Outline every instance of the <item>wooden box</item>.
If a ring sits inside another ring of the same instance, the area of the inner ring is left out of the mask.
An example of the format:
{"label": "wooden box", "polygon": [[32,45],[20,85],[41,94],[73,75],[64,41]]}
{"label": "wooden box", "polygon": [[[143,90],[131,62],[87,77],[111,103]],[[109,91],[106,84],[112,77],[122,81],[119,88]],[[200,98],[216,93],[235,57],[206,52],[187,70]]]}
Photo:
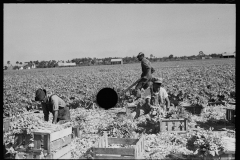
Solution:
{"label": "wooden box", "polygon": [[[31,149],[29,149],[28,145],[30,142],[30,135],[25,134],[27,133],[21,134],[17,134],[15,137],[15,150],[20,151],[18,152],[23,152],[16,155],[16,158],[19,157],[24,154],[27,155],[28,158],[33,159],[60,159],[58,158],[70,159],[71,157],[71,149],[70,145],[72,138],[72,127],[70,127],[56,132],[46,131],[41,130],[33,132],[34,136],[34,147]],[[23,144],[24,148],[19,148],[18,146]],[[42,149],[45,156],[41,155]]]}
{"label": "wooden box", "polygon": [[235,109],[226,109],[226,119],[231,122],[234,123],[235,123],[235,115],[236,117],[235,113]]}
{"label": "wooden box", "polygon": [[[96,142],[94,147],[93,148],[94,159],[142,159],[144,158],[143,155],[145,151],[144,146],[144,137],[143,135],[140,139],[122,138],[109,138],[107,137],[107,133],[105,132],[103,136]],[[110,146],[112,144],[117,144],[130,145],[134,145],[134,147],[128,148],[109,148],[109,144]]]}
{"label": "wooden box", "polygon": [[188,131],[188,126],[187,119],[160,119],[160,132],[170,132],[185,133]]}

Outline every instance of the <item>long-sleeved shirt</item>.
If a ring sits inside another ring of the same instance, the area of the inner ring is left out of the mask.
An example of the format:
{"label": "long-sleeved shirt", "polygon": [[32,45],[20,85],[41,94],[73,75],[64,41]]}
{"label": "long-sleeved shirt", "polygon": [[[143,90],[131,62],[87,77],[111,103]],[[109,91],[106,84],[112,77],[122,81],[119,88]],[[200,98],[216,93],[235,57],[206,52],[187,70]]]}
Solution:
{"label": "long-sleeved shirt", "polygon": [[148,79],[152,78],[151,71],[152,69],[151,62],[144,57],[141,61],[142,72],[141,77],[141,78],[145,78]]}

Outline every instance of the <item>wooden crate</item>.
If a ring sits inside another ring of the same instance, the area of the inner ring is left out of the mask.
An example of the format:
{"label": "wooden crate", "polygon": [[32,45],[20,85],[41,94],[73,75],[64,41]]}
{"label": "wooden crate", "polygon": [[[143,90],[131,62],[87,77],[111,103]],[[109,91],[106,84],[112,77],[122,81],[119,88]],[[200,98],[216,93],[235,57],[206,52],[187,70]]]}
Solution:
{"label": "wooden crate", "polygon": [[185,133],[188,131],[188,124],[187,119],[160,119],[160,132],[170,132]]}
{"label": "wooden crate", "polygon": [[226,119],[231,122],[234,123],[235,123],[235,115],[236,117],[235,113],[235,109],[226,109]]}
{"label": "wooden crate", "polygon": [[[94,147],[93,148],[94,159],[138,159],[142,158],[143,160],[143,155],[145,151],[144,146],[144,137],[143,135],[140,139],[122,138],[109,138],[107,137],[107,133],[105,132],[103,136],[96,142]],[[112,144],[119,144],[130,145],[134,145],[134,147],[130,148],[110,148],[107,146]]]}
{"label": "wooden crate", "polygon": [[[58,159],[64,156],[64,159],[71,158],[71,154],[69,153],[71,150],[70,145],[72,138],[72,127],[70,127],[60,131],[54,132],[41,130],[33,132],[34,136],[34,145],[33,149],[28,149],[28,145],[30,142],[30,135],[25,134],[27,133],[21,134],[17,134],[15,137],[15,142],[14,146],[16,147],[15,150],[16,150],[23,153],[16,155],[16,157],[21,157],[21,154],[24,154],[28,156],[26,157],[37,159],[46,159],[44,158],[51,159]],[[43,152],[48,154],[44,157],[40,155],[43,148]],[[18,146],[22,144],[24,144],[22,149],[16,146]]]}

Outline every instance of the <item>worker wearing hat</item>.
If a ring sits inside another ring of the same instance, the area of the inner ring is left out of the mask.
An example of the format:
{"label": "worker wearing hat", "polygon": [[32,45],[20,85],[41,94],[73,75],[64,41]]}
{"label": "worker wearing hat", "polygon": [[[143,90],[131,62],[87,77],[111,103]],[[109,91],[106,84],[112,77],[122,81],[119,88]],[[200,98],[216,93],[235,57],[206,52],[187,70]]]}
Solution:
{"label": "worker wearing hat", "polygon": [[63,120],[69,121],[70,119],[70,114],[69,107],[67,107],[65,103],[61,98],[56,95],[47,95],[46,90],[44,89],[38,89],[36,92],[35,102],[36,101],[42,102],[41,103],[44,115],[44,120],[47,121],[49,120],[49,113],[50,111],[53,115],[53,119],[52,123],[55,124],[60,121]]}
{"label": "worker wearing hat", "polygon": [[[151,108],[161,107],[160,108],[161,110],[165,112],[170,108],[170,102],[168,96],[168,94],[164,87],[162,86],[163,80],[162,78],[152,78],[152,80],[153,84],[149,87],[151,91],[151,97],[149,96],[146,97],[146,100],[149,105],[150,102]],[[153,107],[154,106],[156,107]]]}
{"label": "worker wearing hat", "polygon": [[151,62],[144,57],[144,53],[140,52],[137,57],[140,62],[141,60],[141,64],[142,70],[141,79],[138,83],[135,88],[135,90],[137,93],[137,95],[139,95],[142,88],[145,89],[149,86],[149,82],[150,82],[152,77],[152,73],[155,71],[151,65]]}
{"label": "worker wearing hat", "polygon": [[145,103],[141,106],[137,107],[136,112],[135,118],[139,117],[141,115],[151,113],[151,114],[155,111],[163,111],[160,113],[165,113],[168,108],[169,110],[170,104],[170,103],[167,92],[166,92],[165,88],[162,87],[163,79],[161,78],[152,78],[150,82],[150,86],[144,91],[150,93],[151,95],[146,96],[145,99]]}

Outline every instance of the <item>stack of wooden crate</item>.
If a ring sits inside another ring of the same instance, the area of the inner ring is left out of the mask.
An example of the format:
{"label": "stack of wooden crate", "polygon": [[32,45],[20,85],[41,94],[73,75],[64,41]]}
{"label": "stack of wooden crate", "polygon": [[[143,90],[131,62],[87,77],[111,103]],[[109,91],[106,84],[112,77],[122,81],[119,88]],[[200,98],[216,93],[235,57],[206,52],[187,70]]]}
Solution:
{"label": "stack of wooden crate", "polygon": [[[16,135],[15,142],[14,147],[15,145],[15,150],[19,151],[18,155],[17,153],[16,155],[16,159],[21,159],[25,157],[25,158],[30,159],[70,159],[71,157],[71,149],[70,145],[72,138],[72,127],[70,127],[56,132],[40,130],[36,131],[33,132],[34,143],[34,147],[29,149],[28,145],[30,142],[30,136],[25,133]],[[24,147],[18,148],[20,147],[17,147],[22,145]]]}
{"label": "stack of wooden crate", "polygon": [[[107,133],[105,132],[103,136],[96,143],[94,147],[93,148],[94,159],[141,159],[145,158],[143,156],[145,151],[144,146],[144,137],[143,135],[140,139],[122,138],[109,138],[107,137]],[[108,146],[113,144],[126,145],[133,145],[133,147],[127,148],[111,148]]]}

